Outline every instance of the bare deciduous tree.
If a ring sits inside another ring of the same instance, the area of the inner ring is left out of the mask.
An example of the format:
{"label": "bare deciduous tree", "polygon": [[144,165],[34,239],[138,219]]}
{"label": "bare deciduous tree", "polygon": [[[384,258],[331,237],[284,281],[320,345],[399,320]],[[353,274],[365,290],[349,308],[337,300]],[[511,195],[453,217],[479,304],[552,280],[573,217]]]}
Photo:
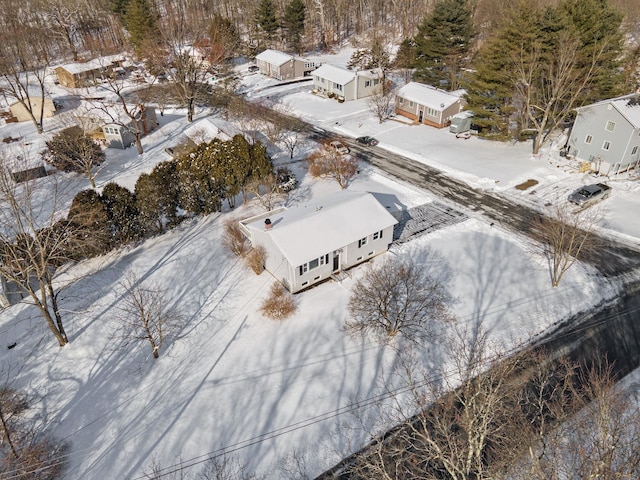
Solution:
{"label": "bare deciduous tree", "polygon": [[289,153],[291,159],[293,159],[296,149],[300,143],[305,137],[307,126],[303,121],[295,117],[287,116],[282,119],[282,123],[284,131],[280,139],[280,141],[285,147]]}
{"label": "bare deciduous tree", "polygon": [[48,26],[40,14],[28,6],[5,1],[0,6],[3,14],[0,18],[0,81],[0,93],[6,98],[11,98],[20,103],[28,113],[36,129],[39,134],[43,132],[45,99],[47,98],[45,83],[48,68],[55,57],[57,44],[50,38]]}
{"label": "bare deciduous tree", "polygon": [[[38,421],[27,414],[30,405],[27,397],[21,392],[10,386],[6,381],[0,388],[0,426],[2,430],[0,445],[0,474],[5,478],[13,478],[41,480],[58,479],[66,463],[64,455],[68,446],[65,442],[61,442],[44,432],[42,426]],[[7,380],[11,375],[3,371],[7,376]]]}
{"label": "bare deciduous tree", "polygon": [[274,174],[270,174],[262,178],[250,181],[246,188],[247,192],[255,196],[266,211],[269,211],[275,208],[276,204],[283,200],[284,196],[279,187],[276,175]]}
{"label": "bare deciduous tree", "polygon": [[78,172],[84,174],[89,181],[92,188],[95,188],[95,178],[99,170],[94,167],[99,167],[105,159],[105,155],[101,148],[91,137],[87,135],[78,127],[69,127],[54,135],[52,139],[46,142],[47,148],[42,154],[43,159],[48,163],[61,170],[67,172]]}
{"label": "bare deciduous tree", "polygon": [[141,279],[134,271],[130,270],[125,274],[121,284],[125,291],[125,295],[120,306],[120,312],[117,319],[120,326],[122,337],[125,341],[149,343],[154,358],[159,358],[159,352],[164,342],[175,334],[181,325],[181,317],[177,309],[170,305],[170,298],[167,298],[166,292],[157,284],[144,285]]}
{"label": "bare deciduous tree", "polygon": [[87,113],[88,115],[97,114],[110,123],[117,125],[130,134],[134,140],[139,156],[144,153],[142,142],[142,137],[156,126],[148,123],[152,120],[147,117],[146,110],[147,99],[143,95],[149,90],[138,90],[133,94],[135,100],[131,101],[125,79],[115,73],[106,77],[102,86],[116,97],[115,103],[108,99],[99,99],[89,96],[86,100],[91,107]]}
{"label": "bare deciduous tree", "polygon": [[535,221],[534,231],[543,245],[550,264],[552,286],[557,287],[568,269],[579,259],[591,253],[596,245],[596,238],[594,232],[597,220],[597,212],[589,209],[574,211],[566,204],[553,209],[552,217],[541,216]]}
{"label": "bare deciduous tree", "polygon": [[313,153],[307,160],[309,163],[309,173],[314,177],[320,177],[333,179],[339,184],[342,189],[346,189],[356,175],[358,170],[358,159],[350,155],[342,155],[329,146],[324,146],[318,151]]}
{"label": "bare deciduous tree", "polygon": [[[65,221],[59,203],[64,194],[59,188],[55,178],[51,176],[44,179],[28,180],[18,184],[13,181],[8,170],[5,166],[0,171],[0,200],[3,206],[0,211],[0,275],[17,286],[20,291],[25,294],[38,309],[60,346],[64,346],[68,341],[58,303],[58,296],[61,287],[54,283],[54,276],[56,269],[68,262],[73,256],[73,252],[81,252],[92,239],[86,237],[81,227]],[[47,202],[43,203],[42,197],[47,197]]]}
{"label": "bare deciduous tree", "polygon": [[442,259],[432,252],[428,252],[425,260],[419,264],[408,259],[388,258],[378,267],[370,266],[359,281],[355,284],[348,306],[350,318],[345,324],[346,331],[352,334],[370,334],[384,342],[399,334],[411,340],[416,340],[430,334],[429,323],[449,320],[448,306],[452,300],[446,288],[449,276],[448,268]]}
{"label": "bare deciduous tree", "polygon": [[370,110],[378,119],[380,123],[389,118],[393,113],[393,106],[392,104],[395,97],[392,81],[390,80],[381,79],[382,84],[381,88],[371,95],[367,101]]}

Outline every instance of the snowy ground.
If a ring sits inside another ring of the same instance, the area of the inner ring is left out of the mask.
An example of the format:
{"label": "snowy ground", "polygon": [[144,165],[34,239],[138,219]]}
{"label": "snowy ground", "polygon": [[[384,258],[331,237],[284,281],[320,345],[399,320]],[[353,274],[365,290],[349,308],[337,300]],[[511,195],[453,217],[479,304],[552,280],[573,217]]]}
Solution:
{"label": "snowy ground", "polygon": [[[71,343],[63,348],[57,347],[34,308],[23,302],[0,313],[0,335],[7,344],[18,343],[14,350],[0,349],[0,363],[14,386],[33,398],[33,415],[55,435],[70,442],[68,479],[139,478],[154,458],[165,468],[176,463],[195,464],[211,453],[234,452],[249,468],[273,479],[287,478],[279,467],[295,455],[304,458],[309,476],[317,474],[366,441],[366,433],[357,430],[358,419],[346,410],[380,392],[380,386],[395,387],[399,380],[393,373],[394,349],[346,336],[342,329],[350,288],[365,269],[358,266],[342,282],[328,282],[296,296],[299,311],[287,321],[273,322],[259,315],[259,305],[272,281],[266,272],[257,277],[221,246],[222,223],[231,216],[241,217],[258,206],[246,204],[235,211],[193,220],[162,236],[78,266],[60,282],[82,271],[82,280],[68,285],[59,298]],[[616,288],[585,265],[574,265],[558,288],[551,288],[546,260],[529,241],[492,226],[470,211],[470,219],[394,248],[389,255],[410,256],[417,263],[424,262],[429,248],[448,258],[453,275],[450,289],[456,300],[452,308],[460,324],[483,325],[495,341],[513,348],[550,325],[616,295]],[[362,101],[340,104],[311,95],[308,87],[259,90],[269,82],[259,75],[246,76],[249,99],[268,95],[304,117],[346,136],[375,135],[381,146],[441,168],[479,188],[490,189],[545,209],[546,204],[564,200],[577,185],[595,180],[577,172],[550,149],[534,159],[527,144],[495,144],[475,138],[461,141],[445,131],[393,121],[378,124]],[[144,345],[136,349],[113,337],[123,290],[117,281],[131,268],[146,281],[160,284],[185,318],[180,334],[153,361]],[[109,151],[107,163],[96,179],[99,187],[112,180],[132,189],[138,175],[169,157],[163,149],[178,142],[187,124],[181,111],[166,111],[159,130],[144,138],[145,153],[139,157],[134,149]],[[604,229],[635,243],[640,236],[640,222],[634,220],[640,201],[638,181],[612,179],[613,195],[602,205]],[[408,207],[432,201],[429,194],[391,180],[365,166],[350,189],[386,193]],[[292,165],[301,182],[298,197],[320,196],[338,189],[336,183],[308,178],[302,163]],[[0,136],[19,136],[35,153],[43,145],[29,124],[0,126]],[[438,345],[429,345],[426,367],[446,369],[450,360]],[[57,173],[71,191],[89,187],[86,178]],[[532,190],[521,192],[513,187],[530,178],[540,183]],[[272,148],[275,163],[288,162],[287,153]],[[220,130],[232,134],[235,127],[216,117]],[[302,160],[313,145],[305,143],[295,156]]]}

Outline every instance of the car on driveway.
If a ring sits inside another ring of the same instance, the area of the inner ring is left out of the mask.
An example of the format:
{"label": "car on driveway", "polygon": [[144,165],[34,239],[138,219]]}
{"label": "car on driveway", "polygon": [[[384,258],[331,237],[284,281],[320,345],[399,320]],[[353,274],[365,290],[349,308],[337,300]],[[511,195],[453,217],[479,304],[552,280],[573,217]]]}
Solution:
{"label": "car on driveway", "polygon": [[342,155],[346,155],[350,153],[350,149],[347,147],[341,142],[336,140],[329,143],[330,147],[334,149],[338,154]]}
{"label": "car on driveway", "polygon": [[250,65],[248,68],[248,72],[253,73],[254,73],[259,71],[259,67],[256,65]]}
{"label": "car on driveway", "polygon": [[605,184],[599,183],[598,184],[594,184],[583,186],[577,189],[568,196],[569,201],[581,207],[586,207],[605,199],[611,194],[611,187]]}
{"label": "car on driveway", "polygon": [[369,136],[364,136],[356,138],[356,141],[361,144],[369,146],[375,146],[379,144],[378,140],[373,137]]}

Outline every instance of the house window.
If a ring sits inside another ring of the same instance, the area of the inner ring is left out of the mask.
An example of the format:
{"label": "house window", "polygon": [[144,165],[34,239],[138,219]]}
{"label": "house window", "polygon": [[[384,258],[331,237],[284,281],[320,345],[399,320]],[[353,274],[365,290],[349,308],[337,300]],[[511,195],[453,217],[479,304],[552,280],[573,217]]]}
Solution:
{"label": "house window", "polygon": [[380,232],[375,232],[373,235],[373,240],[381,239],[383,234],[383,231],[378,231]]}
{"label": "house window", "polygon": [[379,79],[375,79],[374,78],[373,83],[374,86],[379,84],[380,82],[380,80]]}
{"label": "house window", "polygon": [[342,85],[335,83],[334,84],[334,88],[338,90],[338,91],[342,91],[343,89]]}
{"label": "house window", "polygon": [[324,265],[329,263],[329,254],[327,254],[325,255],[320,257],[319,262],[320,265]]}
{"label": "house window", "polygon": [[401,97],[399,97],[398,100],[399,105],[403,105],[404,101],[405,100]]}
{"label": "house window", "polygon": [[613,132],[615,128],[616,123],[612,121],[607,121],[607,123],[605,129],[610,132]]}
{"label": "house window", "polygon": [[437,111],[435,109],[431,108],[427,108],[428,115],[433,116],[433,117],[437,116]]}
{"label": "house window", "polygon": [[314,259],[309,262],[309,270],[316,268],[319,266],[319,259]]}
{"label": "house window", "polygon": [[304,273],[308,272],[308,264],[306,263],[300,266],[299,267],[299,274],[301,277]]}
{"label": "house window", "polygon": [[610,148],[610,143],[609,141],[605,141],[602,147],[603,150],[608,151]]}
{"label": "house window", "polygon": [[585,139],[585,143],[587,144],[591,144],[592,142],[592,137],[591,135],[587,135]]}
{"label": "house window", "polygon": [[370,87],[371,85],[371,81],[367,80],[366,82],[365,80],[365,87]]}
{"label": "house window", "polygon": [[367,244],[367,237],[364,237],[358,241],[358,247],[360,248],[365,245]]}
{"label": "house window", "polygon": [[409,102],[409,107],[414,107],[414,102],[412,101]]}
{"label": "house window", "polygon": [[635,155],[636,154],[638,150],[638,146],[634,146],[632,150],[631,155]]}

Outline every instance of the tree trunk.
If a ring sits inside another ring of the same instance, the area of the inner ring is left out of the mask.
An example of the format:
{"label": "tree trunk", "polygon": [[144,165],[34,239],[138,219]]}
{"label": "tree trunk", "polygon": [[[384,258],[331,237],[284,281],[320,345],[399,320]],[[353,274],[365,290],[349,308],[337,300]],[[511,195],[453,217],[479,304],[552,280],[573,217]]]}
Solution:
{"label": "tree trunk", "polygon": [[14,458],[18,459],[19,456],[11,438],[9,430],[2,408],[0,408],[0,419],[5,436],[6,439]]}
{"label": "tree trunk", "polygon": [[[58,329],[46,305],[42,305],[38,300],[37,302],[37,306],[40,310],[49,328],[55,337],[61,347],[67,344],[68,342],[66,335],[63,335]],[[58,325],[62,325],[61,323]]]}
{"label": "tree trunk", "polygon": [[136,132],[135,137],[135,142],[137,150],[139,155],[142,155],[144,152],[143,147],[141,141],[141,134],[138,132]]}
{"label": "tree trunk", "polygon": [[47,279],[47,285],[46,287],[49,293],[51,299],[52,307],[56,320],[57,330],[60,334],[61,338],[65,339],[64,340],[65,344],[69,342],[68,338],[65,331],[57,302],[57,298],[53,290],[50,279]]}
{"label": "tree trunk", "polygon": [[195,107],[195,102],[193,97],[189,97],[187,100],[187,119],[189,123],[193,122],[193,119]]}

